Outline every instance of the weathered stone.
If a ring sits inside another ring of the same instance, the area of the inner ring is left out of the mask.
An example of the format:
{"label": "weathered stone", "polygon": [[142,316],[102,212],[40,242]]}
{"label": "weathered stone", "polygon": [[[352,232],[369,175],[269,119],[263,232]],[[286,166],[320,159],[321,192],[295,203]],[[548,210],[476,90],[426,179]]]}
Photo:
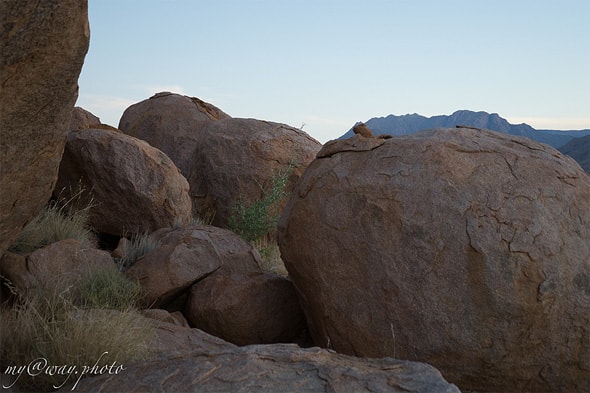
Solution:
{"label": "weathered stone", "polygon": [[139,259],[125,272],[129,278],[139,281],[142,287],[146,304],[153,307],[166,306],[194,283],[222,267],[227,271],[242,272],[255,271],[259,270],[260,257],[257,251],[248,243],[231,232],[223,229],[209,226],[191,226],[186,228],[176,229],[162,229],[152,234],[154,240],[160,243],[158,248]]}
{"label": "weathered stone", "polygon": [[526,139],[480,130],[439,129],[391,139],[371,151],[346,151],[313,161],[297,186],[279,222],[279,243],[283,260],[296,287],[315,343],[344,353],[372,357],[390,356],[433,364],[450,381],[467,390],[514,392],[590,391],[590,191],[590,178],[572,159],[547,146]]}
{"label": "weathered stone", "polygon": [[55,184],[73,107],[77,97],[77,81],[89,43],[89,31],[86,0],[43,1],[31,0],[0,1],[0,238],[0,255],[6,250],[25,225],[36,216],[49,199]]}
{"label": "weathered stone", "polygon": [[[390,359],[360,359],[317,348],[302,349],[293,344],[280,344],[237,347],[196,329],[189,329],[162,322],[156,325],[157,337],[154,348],[161,353],[153,359],[140,364],[124,365],[126,370],[116,375],[106,373],[100,376],[81,380],[74,390],[79,393],[116,391],[135,392],[291,392],[295,393],[340,392],[406,392],[459,393],[457,387],[446,382],[437,370],[426,364]],[[70,392],[72,385],[61,390]]]}
{"label": "weathered stone", "polygon": [[191,325],[237,345],[284,343],[294,342],[305,328],[305,321],[292,283],[287,279],[273,274],[255,273],[239,273],[217,272],[192,285],[186,308],[185,314]]}
{"label": "weathered stone", "polygon": [[[189,180],[194,210],[204,217],[215,211],[213,224],[222,227],[227,225],[238,201],[242,201],[247,207],[263,197],[263,187],[270,188],[272,177],[288,170],[293,165],[285,191],[289,192],[321,147],[320,143],[302,131],[286,125],[261,120],[228,118],[214,122],[204,129],[199,141],[191,166]],[[282,210],[283,202],[278,208]]]}
{"label": "weathered stone", "polygon": [[178,311],[171,313],[165,310],[161,309],[146,309],[141,311],[142,315],[148,318],[156,319],[156,320],[178,326],[188,328],[190,328],[188,322],[182,313]]}
{"label": "weathered stone", "polygon": [[159,150],[136,138],[111,130],[94,128],[69,133],[56,187],[56,193],[76,190],[80,182],[92,195],[95,201],[90,216],[90,224],[97,232],[120,236],[136,233],[150,232],[163,227],[189,223],[192,217],[191,204],[188,192],[188,183],[168,157]]}
{"label": "weathered stone", "polygon": [[355,136],[341,140],[332,140],[327,142],[318,153],[316,157],[321,158],[329,157],[334,154],[345,151],[370,151],[382,145],[386,140],[379,138],[369,138],[358,135]]}
{"label": "weathered stone", "polygon": [[72,112],[72,116],[68,130],[71,131],[76,131],[85,129],[101,125],[101,122],[99,118],[88,111],[80,107],[75,107]]}
{"label": "weathered stone", "polygon": [[108,252],[90,248],[73,239],[68,239],[57,242],[34,251],[29,256],[7,253],[0,260],[0,274],[9,280],[21,294],[25,294],[33,288],[50,283],[58,282],[65,287],[89,272],[106,269],[117,270]]}
{"label": "weathered stone", "polygon": [[231,117],[214,106],[197,98],[166,92],[162,92],[131,106],[125,110],[119,124],[119,128],[125,133],[146,141],[168,155],[180,170],[185,177],[189,177],[189,167],[192,155],[199,141],[202,129],[211,123],[220,119]]}

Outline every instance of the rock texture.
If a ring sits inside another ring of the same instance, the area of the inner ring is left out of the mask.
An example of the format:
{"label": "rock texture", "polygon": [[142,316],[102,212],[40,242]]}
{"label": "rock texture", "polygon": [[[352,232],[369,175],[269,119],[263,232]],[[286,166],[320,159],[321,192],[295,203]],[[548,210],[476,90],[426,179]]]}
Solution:
{"label": "rock texture", "polygon": [[9,280],[22,295],[41,284],[54,282],[58,279],[65,286],[89,272],[101,269],[117,269],[108,252],[90,248],[73,239],[67,239],[52,244],[32,252],[29,256],[7,253],[0,260],[0,274]]}
{"label": "rock texture", "polygon": [[180,173],[174,164],[164,153],[145,142],[113,130],[92,128],[77,132],[70,132],[59,171],[56,193],[65,191],[66,195],[71,190],[76,191],[80,181],[86,191],[90,191],[94,199],[95,205],[91,210],[90,224],[97,232],[120,236],[154,230],[179,224],[188,224],[192,217],[192,213],[187,181]]}
{"label": "rock texture", "polygon": [[[352,393],[368,391],[377,392],[406,392],[459,393],[457,387],[446,382],[437,370],[426,364],[389,359],[359,359],[316,348],[302,349],[294,345],[283,344],[236,347],[197,329],[188,329],[169,324],[161,323],[157,326],[157,341],[154,346],[162,353],[154,359],[141,364],[125,365],[125,370],[117,375],[104,375],[81,380],[74,390],[81,393],[92,392],[246,392],[250,393],[273,392],[313,393],[324,392]],[[71,390],[72,386],[61,389],[65,392]]]}
{"label": "rock texture", "polygon": [[279,242],[283,260],[296,287],[315,343],[343,353],[373,357],[388,356],[431,363],[449,380],[465,390],[515,392],[590,392],[590,197],[590,178],[572,159],[547,146],[525,139],[481,130],[465,129],[439,129],[391,139],[372,150],[334,152],[330,155],[320,152],[297,186],[279,223]]}
{"label": "rock texture", "polygon": [[191,286],[185,314],[191,325],[237,345],[284,343],[295,342],[306,326],[293,284],[287,279],[273,274],[217,272]]}
{"label": "rock texture", "polygon": [[183,229],[162,229],[152,235],[154,239],[160,243],[159,247],[136,261],[126,273],[129,278],[139,281],[142,287],[146,304],[152,307],[166,306],[194,283],[219,269],[226,270],[230,272],[244,272],[259,271],[260,255],[250,244],[231,232],[223,229],[209,226],[191,226]]}
{"label": "rock texture", "polygon": [[162,92],[131,106],[125,110],[119,124],[119,129],[128,134],[146,141],[167,154],[181,171],[185,177],[189,177],[189,167],[192,155],[199,141],[202,129],[216,120],[229,118],[230,116],[214,106],[197,98],[166,92]]}
{"label": "rock texture", "polygon": [[90,112],[80,107],[74,107],[72,112],[72,116],[68,130],[71,131],[76,131],[85,129],[100,125],[101,123],[100,119],[96,116]]}
{"label": "rock texture", "polygon": [[290,191],[307,166],[313,159],[321,147],[320,143],[302,131],[286,125],[261,120],[229,118],[212,123],[205,129],[195,152],[191,166],[189,180],[194,210],[204,217],[215,211],[213,225],[226,226],[237,202],[241,199],[247,207],[264,195],[261,187],[270,187],[272,176],[288,170],[291,163],[295,163],[285,191]]}
{"label": "rock texture", "polygon": [[0,231],[0,255],[4,252],[26,224],[35,217],[50,197],[55,183],[73,106],[77,96],[77,81],[89,43],[89,31],[86,0],[43,1],[14,0],[0,2]]}

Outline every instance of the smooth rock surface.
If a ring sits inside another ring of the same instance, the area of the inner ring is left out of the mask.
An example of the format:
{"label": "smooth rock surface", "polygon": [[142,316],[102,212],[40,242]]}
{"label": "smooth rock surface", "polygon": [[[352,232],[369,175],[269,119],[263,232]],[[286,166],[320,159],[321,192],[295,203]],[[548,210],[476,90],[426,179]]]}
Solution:
{"label": "smooth rock surface", "polygon": [[146,141],[169,156],[186,178],[189,176],[189,167],[192,155],[199,141],[202,129],[214,121],[231,117],[218,108],[197,98],[166,92],[161,92],[145,100],[135,104],[126,109],[120,120],[119,128],[127,134]]}
{"label": "smooth rock surface", "polygon": [[[321,392],[341,393],[376,392],[459,393],[457,387],[446,382],[437,370],[426,364],[389,359],[360,359],[317,348],[301,349],[295,345],[281,344],[237,347],[196,329],[189,329],[161,322],[157,327],[157,339],[153,347],[161,353],[152,360],[141,364],[127,365],[125,370],[117,375],[104,375],[81,380],[74,391],[82,393],[99,392],[229,392],[255,393],[268,392],[316,393]],[[61,390],[70,392],[71,386]]]}
{"label": "smooth rock surface", "polygon": [[12,0],[0,2],[0,235],[0,255],[10,246],[24,226],[37,215],[50,198],[55,184],[73,107],[77,97],[78,89],[77,82],[89,43],[89,31],[86,0],[72,0],[54,1]]}
{"label": "smooth rock surface", "polygon": [[287,279],[276,275],[257,272],[244,273],[217,272],[192,285],[187,302],[185,314],[191,325],[237,345],[284,343],[295,342],[307,326],[292,283]]}
{"label": "smooth rock surface", "polygon": [[152,235],[155,241],[160,243],[158,248],[140,258],[125,272],[129,278],[139,281],[142,287],[145,303],[151,307],[165,306],[171,302],[194,283],[219,269],[231,272],[246,272],[259,271],[260,255],[251,245],[230,231],[210,226],[193,225],[186,228],[174,229],[161,229]]}
{"label": "smooth rock surface", "polygon": [[120,236],[124,236],[135,233],[151,232],[159,228],[188,224],[192,218],[191,202],[188,192],[188,183],[170,159],[161,151],[138,139],[110,129],[91,128],[82,131],[70,132],[60,167],[55,193],[76,191],[80,183],[94,198],[94,205],[91,209],[90,224],[97,232]]}

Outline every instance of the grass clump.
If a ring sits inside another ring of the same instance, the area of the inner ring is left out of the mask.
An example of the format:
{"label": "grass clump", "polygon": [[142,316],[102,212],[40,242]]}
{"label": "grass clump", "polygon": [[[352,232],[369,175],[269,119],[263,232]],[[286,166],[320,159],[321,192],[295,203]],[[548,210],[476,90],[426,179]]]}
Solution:
{"label": "grass clump", "polygon": [[274,241],[270,241],[265,237],[258,239],[251,244],[259,251],[262,259],[262,264],[260,268],[262,272],[276,274],[284,277],[288,277],[288,272],[281,258],[278,244]]}
{"label": "grass clump", "polygon": [[79,307],[90,309],[111,309],[124,311],[137,307],[141,297],[141,287],[137,282],[133,282],[128,279],[117,269],[101,269],[89,274],[83,276],[74,288],[75,291],[74,296],[76,303]]}
{"label": "grass clump", "polygon": [[[126,367],[129,363],[144,360],[149,356],[154,330],[132,305],[136,297],[135,292],[121,289],[130,286],[121,281],[125,277],[114,269],[114,273],[100,272],[83,278],[76,284],[68,286],[61,282],[56,282],[25,295],[15,293],[17,301],[11,308],[1,307],[0,312],[0,364],[3,372],[14,375],[16,386],[25,391],[49,391],[76,383],[80,378],[93,375],[88,369],[96,364],[98,369],[114,364]],[[14,368],[36,364],[46,367],[31,373],[24,371],[19,375]],[[112,277],[117,283],[112,285],[107,284],[106,277]],[[109,309],[88,309],[97,306],[108,307]],[[66,366],[57,373],[59,366]],[[115,273],[122,277],[115,278]]]}
{"label": "grass clump", "polygon": [[88,225],[90,210],[93,205],[92,199],[86,202],[84,206],[81,205],[83,189],[81,189],[70,198],[66,200],[59,198],[50,202],[40,213],[40,214],[24,227],[14,244],[9,249],[9,251],[22,254],[30,253],[35,250],[58,241],[68,239],[75,239],[86,245],[92,246],[96,246],[96,239]]}
{"label": "grass clump", "polygon": [[144,232],[132,235],[130,240],[123,246],[123,257],[118,261],[119,270],[124,271],[134,264],[136,260],[160,247],[161,242],[154,237],[153,234],[149,234],[148,232]]}

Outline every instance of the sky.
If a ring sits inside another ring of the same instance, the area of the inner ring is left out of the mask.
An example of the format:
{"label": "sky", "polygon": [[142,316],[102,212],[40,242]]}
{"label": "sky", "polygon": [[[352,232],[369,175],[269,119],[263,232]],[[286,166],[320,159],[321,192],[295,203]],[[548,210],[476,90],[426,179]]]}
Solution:
{"label": "sky", "polygon": [[124,110],[162,90],[200,98],[216,106],[233,117],[253,118],[278,122],[301,128],[322,143],[340,136],[357,122],[376,117],[416,113],[426,116],[449,114],[461,109],[497,113],[512,123],[526,123],[538,129],[590,129],[590,0],[319,0],[89,0],[90,46],[79,81],[78,104],[101,118],[102,122],[116,127]]}

